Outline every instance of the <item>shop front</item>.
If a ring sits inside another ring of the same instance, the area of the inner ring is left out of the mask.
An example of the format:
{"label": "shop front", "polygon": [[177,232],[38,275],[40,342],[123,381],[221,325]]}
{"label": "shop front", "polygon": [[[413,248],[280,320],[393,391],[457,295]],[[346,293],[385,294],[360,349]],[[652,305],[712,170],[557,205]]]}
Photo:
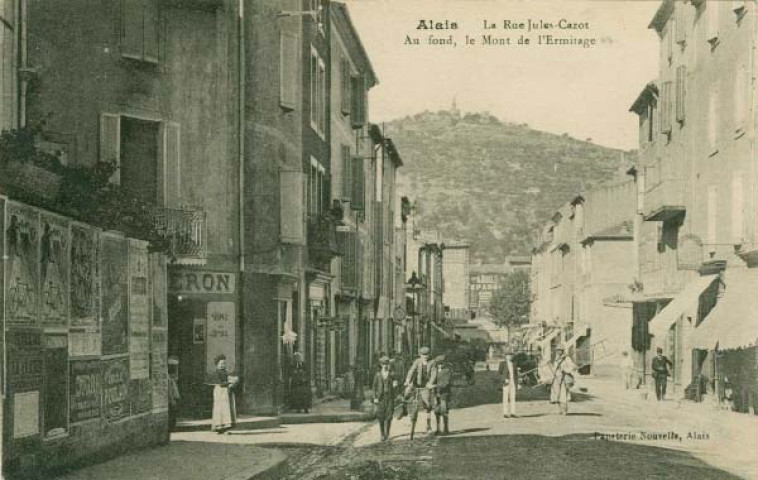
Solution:
{"label": "shop front", "polygon": [[169,267],[168,324],[168,354],[178,358],[178,388],[181,396],[180,415],[191,418],[208,418],[212,410],[212,387],[208,382],[215,370],[215,358],[224,354],[229,373],[238,374],[241,363],[238,356],[239,334],[237,272],[212,271],[183,267]]}

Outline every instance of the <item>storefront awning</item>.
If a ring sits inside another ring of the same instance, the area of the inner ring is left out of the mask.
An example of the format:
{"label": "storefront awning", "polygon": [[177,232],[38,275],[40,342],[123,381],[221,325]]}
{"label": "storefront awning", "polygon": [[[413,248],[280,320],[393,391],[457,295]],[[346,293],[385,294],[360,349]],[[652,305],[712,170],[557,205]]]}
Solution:
{"label": "storefront awning", "polygon": [[725,286],[724,295],[705,319],[695,330],[690,338],[693,348],[727,350],[751,347],[758,345],[758,270],[747,269],[745,270],[727,270],[724,280]]}
{"label": "storefront awning", "polygon": [[552,332],[548,333],[545,337],[535,342],[538,347],[539,347],[544,351],[552,340],[561,332],[561,328],[555,328]]}
{"label": "storefront awning", "polygon": [[664,338],[668,330],[675,321],[688,309],[693,307],[697,308],[697,303],[700,295],[712,282],[718,278],[718,275],[705,275],[692,280],[670,303],[649,322],[649,332],[656,337],[660,338]]}
{"label": "storefront awning", "polygon": [[587,335],[588,327],[587,325],[584,325],[577,330],[572,338],[566,342],[565,347],[567,349],[575,345],[578,339],[586,335]]}

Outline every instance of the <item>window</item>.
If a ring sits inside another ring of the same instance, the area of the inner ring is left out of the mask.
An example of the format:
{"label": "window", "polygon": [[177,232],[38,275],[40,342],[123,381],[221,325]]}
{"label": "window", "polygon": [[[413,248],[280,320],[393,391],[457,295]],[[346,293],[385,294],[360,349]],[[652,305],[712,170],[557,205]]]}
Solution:
{"label": "window", "polygon": [[719,86],[717,81],[709,93],[708,129],[708,144],[711,155],[717,152],[718,145],[718,98]]}
{"label": "window", "polygon": [[708,0],[706,4],[706,23],[707,21],[706,40],[714,47],[718,43],[719,33],[720,11],[719,13],[721,1],[717,0]]}
{"label": "window", "polygon": [[363,210],[365,207],[365,178],[364,161],[362,157],[353,157],[352,162],[352,184],[351,207],[354,210]]}
{"label": "window", "polygon": [[341,110],[344,115],[349,115],[351,110],[351,75],[350,62],[346,59],[342,58],[340,62],[340,92]]}
{"label": "window", "polygon": [[326,175],[325,168],[316,159],[312,157],[308,182],[308,213],[314,217],[319,215],[324,211],[324,207],[326,200]]}
{"label": "window", "polygon": [[366,122],[366,97],[365,78],[361,75],[351,77],[352,102],[351,115],[352,121],[352,125],[354,129],[362,128]]}
{"label": "window", "polygon": [[670,66],[673,62],[674,44],[674,33],[675,21],[672,17],[669,21],[665,29],[663,41],[665,45],[666,58]]}
{"label": "window", "polygon": [[747,117],[749,97],[749,84],[748,71],[744,63],[739,66],[739,67],[735,76],[734,101],[734,120],[735,124],[734,128],[736,133],[743,133]]}
{"label": "window", "polygon": [[675,3],[675,39],[676,43],[683,46],[686,42],[686,32],[688,12],[689,5],[684,2]]}
{"label": "window", "polygon": [[647,108],[647,138],[648,142],[652,142],[654,137],[655,129],[655,125],[654,121],[656,113],[655,104],[650,104]]}
{"label": "window", "polygon": [[154,63],[159,62],[159,34],[160,30],[159,15],[156,0],[121,0],[121,55],[127,58]]}
{"label": "window", "polygon": [[326,110],[326,79],[325,64],[313,47],[311,51],[310,74],[310,111],[310,121],[312,129],[318,133],[323,138],[325,134]]}
{"label": "window", "polygon": [[296,106],[296,100],[298,80],[297,75],[298,49],[298,36],[282,32],[280,38],[280,105],[285,108],[293,110]]}
{"label": "window", "polygon": [[676,76],[676,120],[681,124],[683,124],[685,120],[685,111],[686,89],[686,66],[682,65],[677,67]]}
{"label": "window", "polygon": [[343,253],[340,264],[340,278],[342,288],[356,288],[358,275],[357,262],[357,236],[355,231],[349,231],[345,232],[337,232],[338,240],[340,245],[340,249]]}
{"label": "window", "polygon": [[346,145],[341,145],[341,171],[342,175],[341,190],[341,197],[343,198],[350,199],[352,195],[352,177],[351,172],[352,168],[350,146]]}
{"label": "window", "polygon": [[661,133],[670,133],[672,128],[672,118],[671,120],[672,112],[672,81],[665,81],[662,86],[661,97],[661,107],[659,112]]}
{"label": "window", "polygon": [[306,183],[306,175],[300,171],[280,171],[280,239],[282,243],[300,245],[305,245],[304,212],[304,187]]}

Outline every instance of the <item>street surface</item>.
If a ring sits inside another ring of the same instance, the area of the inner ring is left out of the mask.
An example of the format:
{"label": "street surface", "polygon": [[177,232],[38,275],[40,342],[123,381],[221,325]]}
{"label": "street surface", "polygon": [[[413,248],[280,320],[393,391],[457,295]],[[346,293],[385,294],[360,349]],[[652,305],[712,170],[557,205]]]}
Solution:
{"label": "street surface", "polygon": [[286,479],[320,480],[331,479],[455,479],[546,478],[584,479],[669,478],[711,479],[758,478],[758,419],[754,416],[709,410],[702,405],[671,401],[660,403],[642,399],[638,392],[623,392],[611,379],[586,379],[578,383],[588,392],[576,395],[568,416],[558,416],[556,407],[548,403],[545,388],[524,388],[519,393],[517,418],[502,418],[499,386],[494,372],[478,372],[476,385],[455,390],[458,406],[451,414],[451,435],[440,437],[423,435],[425,424],[419,419],[420,434],[412,443],[408,436],[410,428],[408,418],[393,422],[391,443],[379,443],[378,426],[374,423],[286,425],[270,430],[235,431],[232,435],[220,436],[205,432],[176,433],[171,440],[217,442],[278,447],[290,457],[290,468]]}

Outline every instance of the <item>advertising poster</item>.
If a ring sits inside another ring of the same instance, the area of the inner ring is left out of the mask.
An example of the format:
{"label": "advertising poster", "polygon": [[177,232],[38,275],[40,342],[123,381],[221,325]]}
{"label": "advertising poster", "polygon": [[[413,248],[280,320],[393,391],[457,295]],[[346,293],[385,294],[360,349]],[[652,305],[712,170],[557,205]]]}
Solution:
{"label": "advertising poster", "polygon": [[99,245],[97,231],[84,225],[76,224],[71,224],[70,269],[70,333],[69,352],[72,357],[101,355],[101,334],[98,316],[99,312],[98,298],[99,294],[97,272],[98,274],[98,253]]}
{"label": "advertising poster", "polygon": [[44,437],[51,437],[63,435],[67,432],[68,418],[68,336],[64,334],[44,335],[44,381],[42,411]]}
{"label": "advertising poster", "polygon": [[102,329],[102,355],[124,354],[128,353],[128,247],[127,240],[123,237],[104,233],[101,237],[101,267],[102,303],[101,307]]}
{"label": "advertising poster", "polygon": [[130,332],[129,347],[131,376],[131,380],[149,380],[150,331],[150,295],[148,277],[148,258],[146,243],[129,239],[129,326]]}
{"label": "advertising poster", "polygon": [[15,329],[5,333],[8,351],[8,382],[13,402],[12,412],[13,438],[18,439],[39,434],[40,414],[40,395],[43,385],[44,362],[42,344],[42,336],[40,330],[26,329]]}
{"label": "advertising poster", "polygon": [[102,361],[103,403],[104,417],[110,421],[115,421],[128,416],[130,412],[129,391],[130,382],[129,373],[129,358],[114,358]]}
{"label": "advertising poster", "polygon": [[41,282],[41,289],[40,316],[43,328],[68,328],[69,242],[69,231],[68,222],[59,217],[43,213],[41,217],[40,264]]}
{"label": "advertising poster", "polygon": [[212,374],[215,370],[214,358],[221,354],[226,356],[227,369],[231,372],[236,371],[235,353],[236,349],[235,338],[235,326],[236,322],[235,305],[233,302],[211,302],[207,303],[206,332],[206,369],[208,374]]}
{"label": "advertising poster", "polygon": [[30,392],[15,393],[13,399],[13,439],[19,439],[32,436],[39,434],[39,391],[28,391]]}
{"label": "advertising poster", "polygon": [[69,398],[70,412],[70,423],[72,424],[102,417],[102,377],[101,362],[98,358],[93,360],[74,360],[70,362]]}
{"label": "advertising poster", "polygon": [[156,327],[166,327],[168,315],[167,300],[167,274],[165,262],[165,257],[157,255],[149,255],[150,280],[150,287],[152,291],[152,324]]}
{"label": "advertising poster", "polygon": [[40,284],[39,251],[40,245],[39,214],[36,209],[12,202],[8,202],[7,209],[7,223],[5,227],[6,249],[6,319],[6,328],[17,326],[39,326],[39,300]]}
{"label": "advertising poster", "polygon": [[151,356],[151,366],[152,402],[152,410],[155,412],[165,411],[168,407],[167,382],[167,330],[162,330],[152,329]]}
{"label": "advertising poster", "polygon": [[[0,196],[0,255],[4,258],[6,258],[5,246],[5,237],[6,233],[5,226],[5,214],[6,200]],[[5,395],[5,367],[4,363],[5,353],[5,345],[0,341],[0,392]],[[5,262],[0,262],[0,316],[4,312],[5,272]]]}

